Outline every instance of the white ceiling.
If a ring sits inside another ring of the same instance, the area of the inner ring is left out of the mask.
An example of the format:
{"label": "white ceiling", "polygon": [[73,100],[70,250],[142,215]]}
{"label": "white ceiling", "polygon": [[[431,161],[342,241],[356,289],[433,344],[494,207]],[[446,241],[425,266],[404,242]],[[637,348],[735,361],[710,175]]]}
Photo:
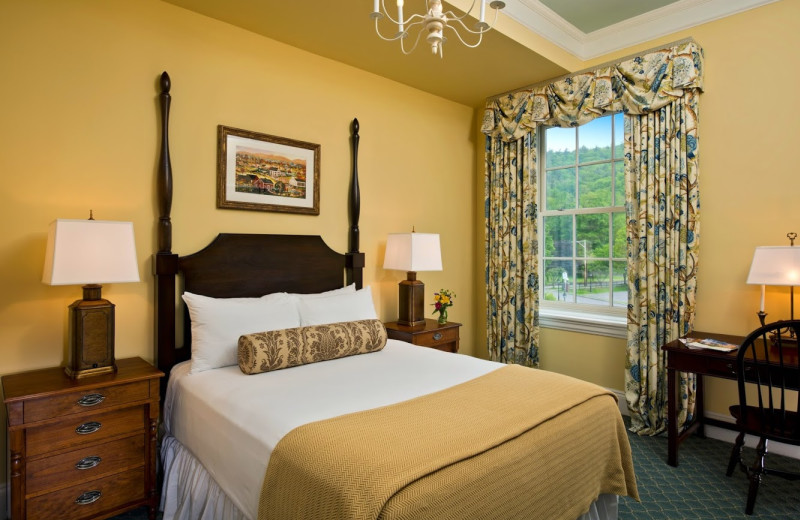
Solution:
{"label": "white ceiling", "polygon": [[[512,38],[495,29],[485,34],[482,45],[472,50],[451,37],[444,46],[444,58],[435,57],[423,43],[409,56],[401,54],[398,43],[379,40],[370,16],[373,0],[163,0],[169,3],[296,47],[408,85],[415,88],[470,106],[481,106],[487,97],[563,75],[586,60],[704,23],[778,0],[507,0],[502,14],[510,24],[543,38],[572,55],[572,59],[547,58],[534,50],[517,34]],[[405,0],[405,15],[423,11],[424,0]],[[464,9],[469,7],[471,0],[450,0],[451,4]],[[389,7],[395,0],[384,0]]]}

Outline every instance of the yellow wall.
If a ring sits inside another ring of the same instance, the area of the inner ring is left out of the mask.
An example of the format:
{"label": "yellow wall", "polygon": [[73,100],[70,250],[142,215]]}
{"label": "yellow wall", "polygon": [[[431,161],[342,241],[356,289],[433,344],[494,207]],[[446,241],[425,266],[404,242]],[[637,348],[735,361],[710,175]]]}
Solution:
{"label": "yellow wall", "polygon": [[[150,256],[155,251],[155,180],[158,147],[158,77],[165,69],[172,77],[171,150],[175,181],[173,250],[183,255],[204,246],[220,231],[319,234],[338,252],[347,250],[347,193],[351,169],[350,124],[354,116],[360,118],[361,248],[366,254],[365,283],[372,285],[380,318],[397,318],[397,284],[406,274],[381,269],[387,232],[440,232],[445,271],[420,274],[431,302],[433,290],[446,286],[458,294],[450,319],[464,322],[462,349],[472,353],[473,247],[470,232],[475,210],[473,110],[158,1],[0,1],[0,180],[0,219],[3,223],[0,245],[0,374],[58,365],[63,361],[67,306],[81,295],[80,286],[52,287],[41,284],[47,227],[55,218],[86,218],[91,208],[98,219],[134,221],[141,283],[104,286],[103,295],[116,304],[116,356],[153,359],[153,282]],[[317,216],[216,209],[216,129],[221,124],[321,144],[321,215]],[[0,446],[5,446],[5,428],[0,429]]]}
{"label": "yellow wall", "polygon": [[[800,0],[784,0],[674,34],[585,63],[584,68],[610,61],[666,43],[691,36],[703,47],[705,55],[705,91],[700,100],[700,134],[701,238],[695,330],[712,331],[743,335],[758,326],[759,287],[745,284],[754,249],[758,245],[790,245],[785,236],[789,231],[800,232],[800,207],[797,203],[797,144],[800,140],[800,126],[797,122],[800,104],[793,88],[800,80],[796,56],[800,41],[795,22],[800,19]],[[625,340],[542,329],[540,355],[542,368],[561,372],[621,390],[624,386]],[[706,411],[728,415],[728,406],[737,399],[735,383],[708,377],[706,388]],[[768,287],[765,305],[769,320],[789,318],[789,288]],[[481,272],[473,277],[483,296]],[[483,232],[479,227],[475,236],[482,240]],[[483,226],[479,215],[475,225]],[[478,178],[476,186],[482,186],[482,179]],[[484,151],[478,150],[479,161]]]}

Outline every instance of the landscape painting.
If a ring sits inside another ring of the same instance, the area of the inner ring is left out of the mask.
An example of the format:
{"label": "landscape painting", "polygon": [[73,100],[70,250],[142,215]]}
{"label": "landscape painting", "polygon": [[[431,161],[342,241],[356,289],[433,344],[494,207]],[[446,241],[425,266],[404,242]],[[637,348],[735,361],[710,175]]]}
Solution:
{"label": "landscape painting", "polygon": [[320,145],[219,125],[218,130],[218,162],[217,207],[221,208],[284,212],[319,215],[319,181]]}

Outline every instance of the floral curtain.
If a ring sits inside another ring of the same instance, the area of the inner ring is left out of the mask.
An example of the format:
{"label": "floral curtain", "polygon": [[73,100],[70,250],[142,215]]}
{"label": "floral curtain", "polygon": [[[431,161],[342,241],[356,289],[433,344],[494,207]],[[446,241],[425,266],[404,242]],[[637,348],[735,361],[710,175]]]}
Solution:
{"label": "floral curtain", "polygon": [[[526,349],[528,359],[538,359],[538,279],[535,269],[527,280],[502,270],[511,260],[500,261],[496,257],[510,248],[498,239],[513,231],[520,208],[531,208],[534,222],[527,235],[518,237],[517,251],[529,247],[535,257],[538,240],[535,223],[537,193],[535,149],[527,153],[531,160],[521,171],[519,153],[534,141],[536,128],[542,125],[567,127],[578,126],[600,116],[621,111],[625,113],[625,161],[628,216],[629,293],[626,392],[635,428],[642,433],[656,433],[664,428],[666,405],[666,374],[660,345],[692,329],[698,242],[697,210],[699,206],[697,136],[698,96],[703,87],[703,50],[690,39],[624,61],[575,74],[544,85],[536,86],[488,100],[481,128],[486,137],[486,196],[488,339],[490,354],[506,352],[510,343],[516,350],[515,331],[498,322],[501,317],[530,315],[533,341]],[[524,171],[530,172],[527,190],[497,190],[498,175],[505,167],[507,176]],[[682,381],[680,423],[692,416],[694,404],[694,381],[685,376]],[[520,300],[519,281],[537,289],[521,295],[530,299]],[[514,362],[516,356],[506,356],[502,359]]]}
{"label": "floral curtain", "polygon": [[[628,351],[625,376],[626,396],[632,420],[631,430],[643,434],[657,434],[666,428],[667,379],[664,354],[660,346],[690,332],[695,314],[695,299],[699,241],[699,206],[697,128],[698,93],[690,90],[681,98],[657,111],[625,119],[625,153],[628,253]],[[696,382],[694,374],[680,373],[678,426],[682,426],[694,414]]]}
{"label": "floral curtain", "polygon": [[536,185],[536,169],[535,128],[510,143],[499,139],[487,138],[485,198],[486,236],[487,332],[488,349],[492,360],[538,367],[538,272]]}

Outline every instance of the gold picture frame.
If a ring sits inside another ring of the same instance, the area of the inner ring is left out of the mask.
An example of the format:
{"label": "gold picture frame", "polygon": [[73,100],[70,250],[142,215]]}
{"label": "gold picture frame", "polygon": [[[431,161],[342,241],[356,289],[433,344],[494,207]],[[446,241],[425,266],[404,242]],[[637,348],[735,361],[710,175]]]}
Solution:
{"label": "gold picture frame", "polygon": [[219,125],[218,131],[217,178],[217,208],[223,208],[319,215],[319,186],[321,145]]}

